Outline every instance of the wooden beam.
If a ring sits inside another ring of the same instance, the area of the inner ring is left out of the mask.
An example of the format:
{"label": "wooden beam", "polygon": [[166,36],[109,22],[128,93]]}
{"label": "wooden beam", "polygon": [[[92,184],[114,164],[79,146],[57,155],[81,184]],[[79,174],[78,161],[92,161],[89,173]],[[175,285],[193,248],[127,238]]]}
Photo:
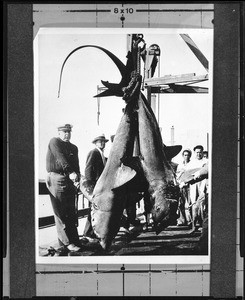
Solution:
{"label": "wooden beam", "polygon": [[195,73],[191,73],[189,74],[173,75],[169,75],[161,77],[155,78],[149,78],[144,81],[146,87],[150,86],[165,85],[176,83],[193,82],[201,81],[205,81],[208,80],[208,74],[204,75],[195,75]]}
{"label": "wooden beam", "polygon": [[173,86],[175,87],[153,87],[151,88],[151,92],[155,94],[168,93],[208,93],[208,88],[201,87],[195,86],[177,85]]}

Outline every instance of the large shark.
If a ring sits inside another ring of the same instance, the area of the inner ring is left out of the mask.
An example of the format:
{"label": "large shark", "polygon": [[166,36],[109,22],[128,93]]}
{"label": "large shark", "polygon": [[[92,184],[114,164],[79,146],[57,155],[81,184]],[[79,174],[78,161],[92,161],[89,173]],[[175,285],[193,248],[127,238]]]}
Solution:
{"label": "large shark", "polygon": [[130,182],[133,181],[136,175],[136,171],[128,165],[123,164],[124,161],[128,161],[132,157],[134,146],[134,139],[137,129],[137,112],[135,112],[135,102],[131,102],[126,105],[125,111],[122,117],[115,136],[106,165],[94,188],[92,195],[91,216],[92,225],[95,233],[100,239],[100,243],[103,249],[107,249],[109,248],[121,225],[121,219],[125,206],[126,196],[130,191]]}
{"label": "large shark", "polygon": [[152,208],[152,216],[154,223],[155,230],[157,234],[161,232],[163,228],[164,228],[176,221],[177,217],[176,213],[178,205],[179,192],[179,188],[176,181],[175,174],[165,153],[160,130],[154,114],[148,102],[142,94],[140,94],[138,100],[138,111],[139,149],[140,153],[139,158],[141,167],[144,173],[145,178],[149,185],[148,187],[148,191]]}

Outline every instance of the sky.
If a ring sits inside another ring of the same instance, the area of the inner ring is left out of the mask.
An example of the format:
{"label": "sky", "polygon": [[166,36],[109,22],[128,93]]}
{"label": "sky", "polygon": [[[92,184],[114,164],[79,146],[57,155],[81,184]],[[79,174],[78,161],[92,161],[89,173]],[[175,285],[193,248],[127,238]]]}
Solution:
{"label": "sky", "polygon": [[[110,97],[100,98],[100,118],[98,127],[97,120],[98,103],[94,96],[98,93],[97,88],[103,86],[101,80],[117,83],[121,80],[120,72],[110,58],[102,51],[91,47],[78,50],[70,56],[64,67],[59,98],[58,93],[60,73],[63,62],[69,53],[76,48],[83,45],[94,45],[102,47],[110,51],[126,65],[127,45],[127,34],[134,33],[142,33],[147,47],[156,43],[160,48],[161,54],[154,77],[161,77],[167,75],[178,75],[192,73],[205,76],[207,72],[179,35],[179,33],[184,33],[189,35],[209,61],[210,68],[208,81],[195,84],[198,86],[209,87],[209,94],[156,94],[156,114],[161,130],[163,141],[166,145],[171,145],[171,127],[174,126],[174,144],[179,144],[186,148],[192,149],[196,144],[202,144],[207,150],[207,143],[211,146],[211,140],[207,142],[207,136],[211,139],[212,111],[212,68],[213,46],[213,29],[127,29],[120,28],[116,29],[86,28],[82,29],[74,28],[41,28],[35,38],[34,43],[34,89],[35,95],[34,104],[35,110],[34,114],[35,124],[35,152],[36,172],[39,179],[44,179],[46,175],[45,161],[48,144],[50,139],[57,135],[57,128],[60,124],[69,123],[73,125],[71,142],[78,146],[81,173],[84,173],[85,162],[88,151],[94,147],[92,143],[93,138],[103,133],[108,138],[115,133],[120,121],[125,103],[120,97]],[[105,155],[108,156],[111,148],[111,141],[106,144]],[[181,153],[172,160],[181,163]]]}

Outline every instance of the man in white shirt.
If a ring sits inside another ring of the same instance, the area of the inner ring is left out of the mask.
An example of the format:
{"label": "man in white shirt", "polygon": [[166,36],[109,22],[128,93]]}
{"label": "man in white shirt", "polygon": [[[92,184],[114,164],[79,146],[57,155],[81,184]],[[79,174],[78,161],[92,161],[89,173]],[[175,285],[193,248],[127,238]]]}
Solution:
{"label": "man in white shirt", "polygon": [[[191,160],[189,164],[187,169],[194,169],[203,167],[207,160],[203,159],[203,149],[204,149],[202,145],[198,145],[193,148],[194,152],[195,158]],[[190,200],[191,204],[195,203],[200,194],[203,193],[203,188],[204,190],[205,186],[204,182],[201,181],[194,184],[190,185]]]}
{"label": "man in white shirt", "polygon": [[186,150],[183,150],[182,154],[183,162],[177,166],[176,175],[176,177],[177,181],[178,181],[180,177],[183,173],[188,167],[188,163],[189,164],[192,153],[193,152],[189,149],[184,149]]}
{"label": "man in white shirt", "polygon": [[[190,202],[189,195],[189,187],[188,185],[180,188],[181,195],[179,203],[178,212],[179,210],[179,217],[177,220],[177,226],[182,226],[191,224],[191,217],[188,209],[189,207]],[[176,172],[176,178],[179,184],[182,181],[180,180],[181,176],[185,171],[188,167],[192,153],[193,152],[189,149],[185,149],[182,153],[183,161],[182,163],[178,165]]]}

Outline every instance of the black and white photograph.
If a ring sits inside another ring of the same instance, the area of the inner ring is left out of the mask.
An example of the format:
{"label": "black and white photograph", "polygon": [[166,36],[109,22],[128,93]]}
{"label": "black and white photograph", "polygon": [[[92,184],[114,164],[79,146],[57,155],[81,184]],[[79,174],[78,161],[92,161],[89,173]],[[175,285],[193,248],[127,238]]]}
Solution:
{"label": "black and white photograph", "polygon": [[146,263],[197,263],[210,264],[210,177],[212,149],[212,117],[213,29],[82,28],[40,28],[34,40],[34,105],[35,153],[36,263]]}

